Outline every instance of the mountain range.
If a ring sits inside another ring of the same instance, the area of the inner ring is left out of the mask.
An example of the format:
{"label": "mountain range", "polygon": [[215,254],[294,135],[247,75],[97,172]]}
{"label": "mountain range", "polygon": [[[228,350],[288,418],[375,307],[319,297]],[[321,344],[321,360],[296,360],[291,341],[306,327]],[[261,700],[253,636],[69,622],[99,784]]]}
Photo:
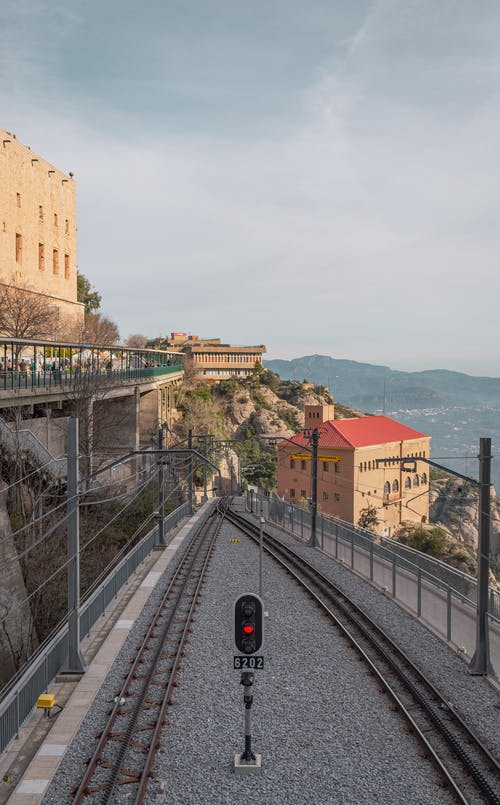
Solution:
{"label": "mountain range", "polygon": [[306,380],[315,384],[328,387],[335,399],[360,410],[370,412],[407,408],[422,409],[456,406],[489,406],[500,409],[500,378],[478,377],[443,369],[414,372],[397,371],[385,366],[340,359],[319,355],[312,355],[288,360],[265,360],[265,367],[279,374],[281,378],[289,380]]}

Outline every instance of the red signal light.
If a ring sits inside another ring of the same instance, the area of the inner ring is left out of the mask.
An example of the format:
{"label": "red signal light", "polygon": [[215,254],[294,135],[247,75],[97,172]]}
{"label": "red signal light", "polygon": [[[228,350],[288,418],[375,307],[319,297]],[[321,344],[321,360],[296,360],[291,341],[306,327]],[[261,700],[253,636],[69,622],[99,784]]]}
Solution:
{"label": "red signal light", "polygon": [[246,624],[242,626],[242,630],[245,635],[250,635],[254,633],[255,629],[253,625],[251,624]]}

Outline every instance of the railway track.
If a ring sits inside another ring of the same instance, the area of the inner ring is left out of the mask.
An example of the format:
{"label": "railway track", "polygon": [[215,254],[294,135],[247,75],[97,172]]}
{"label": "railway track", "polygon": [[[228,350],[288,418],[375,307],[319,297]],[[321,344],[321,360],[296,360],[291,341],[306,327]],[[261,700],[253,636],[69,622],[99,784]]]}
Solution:
{"label": "railway track", "polygon": [[[437,766],[446,784],[460,803],[490,803],[500,805],[500,764],[483,743],[466,724],[450,703],[446,701],[433,684],[378,624],[328,578],[290,548],[264,529],[264,550],[283,566],[310,595],[356,650],[380,685],[382,691],[390,696],[396,709],[402,713],[412,731],[422,743],[425,754]],[[227,519],[255,541],[259,541],[259,528],[233,511],[227,513]]]}
{"label": "railway track", "polygon": [[102,804],[114,801],[119,797],[118,791],[126,785],[126,802],[142,803],[144,799],[173,691],[184,652],[184,647],[215,542],[223,521],[226,505],[221,504],[198,526],[164,593],[121,689],[114,699],[114,704],[79,786],[72,794],[72,802],[76,805],[83,803]]}

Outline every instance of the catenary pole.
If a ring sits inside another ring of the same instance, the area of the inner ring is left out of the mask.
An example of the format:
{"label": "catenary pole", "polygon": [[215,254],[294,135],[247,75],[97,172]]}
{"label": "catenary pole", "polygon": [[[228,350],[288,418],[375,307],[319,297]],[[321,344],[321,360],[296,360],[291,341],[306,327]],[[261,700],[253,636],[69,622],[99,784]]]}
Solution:
{"label": "catenary pole", "polygon": [[489,647],[488,600],[490,537],[490,514],[491,446],[491,438],[480,438],[479,471],[479,528],[478,551],[476,642],[476,649],[469,666],[469,672],[474,675],[495,675],[490,659]]}
{"label": "catenary pole", "polygon": [[80,559],[79,536],[79,495],[78,418],[71,418],[68,422],[67,447],[67,478],[68,500],[67,506],[68,522],[68,655],[67,666],[63,669],[63,673],[80,674],[85,673],[86,667],[80,649]]}
{"label": "catenary pole", "polygon": [[[157,547],[165,547],[164,513],[164,459],[162,455],[160,455],[158,463],[158,518]],[[163,451],[163,430],[161,426],[158,431],[158,441],[159,449]]]}
{"label": "catenary pole", "polygon": [[312,500],[311,515],[311,528],[310,545],[315,548],[317,544],[316,533],[317,507],[317,492],[318,452],[319,432],[317,427],[312,430],[312,436],[311,440],[312,448],[311,484],[311,496]]}

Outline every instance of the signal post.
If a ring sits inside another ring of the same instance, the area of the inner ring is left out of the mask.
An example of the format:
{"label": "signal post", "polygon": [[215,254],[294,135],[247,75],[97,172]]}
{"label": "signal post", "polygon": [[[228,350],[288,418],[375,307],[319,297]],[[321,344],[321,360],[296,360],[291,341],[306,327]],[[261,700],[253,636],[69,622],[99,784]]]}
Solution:
{"label": "signal post", "polygon": [[234,771],[238,774],[248,772],[260,772],[261,766],[261,755],[253,752],[251,744],[251,712],[253,701],[253,689],[255,670],[264,668],[264,657],[257,654],[263,643],[263,603],[261,597],[252,593],[240,595],[234,606],[234,638],[236,649],[241,653],[234,656],[234,668],[242,671],[240,683],[244,688],[245,724],[245,748],[243,753],[234,755]]}

